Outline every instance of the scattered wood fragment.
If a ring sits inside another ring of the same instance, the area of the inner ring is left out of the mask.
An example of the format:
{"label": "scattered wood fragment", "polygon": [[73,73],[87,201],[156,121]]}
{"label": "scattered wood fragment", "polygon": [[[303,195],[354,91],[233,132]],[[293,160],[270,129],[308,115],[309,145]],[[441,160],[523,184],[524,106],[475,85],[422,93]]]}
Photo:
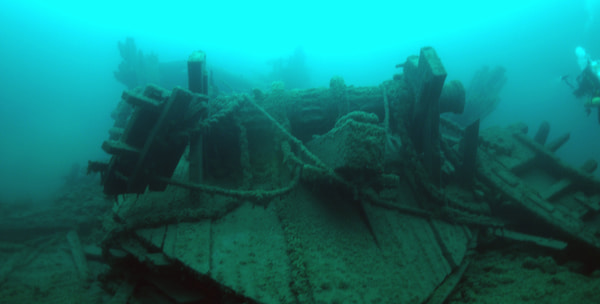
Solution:
{"label": "scattered wood fragment", "polygon": [[516,241],[533,243],[540,246],[550,248],[550,249],[561,250],[565,249],[568,243],[557,240],[525,234],[505,229],[491,229],[487,231],[496,236]]}
{"label": "scattered wood fragment", "polygon": [[77,232],[74,230],[72,230],[67,233],[67,240],[70,246],[72,256],[80,278],[83,281],[87,281],[89,278],[89,271],[86,257]]}

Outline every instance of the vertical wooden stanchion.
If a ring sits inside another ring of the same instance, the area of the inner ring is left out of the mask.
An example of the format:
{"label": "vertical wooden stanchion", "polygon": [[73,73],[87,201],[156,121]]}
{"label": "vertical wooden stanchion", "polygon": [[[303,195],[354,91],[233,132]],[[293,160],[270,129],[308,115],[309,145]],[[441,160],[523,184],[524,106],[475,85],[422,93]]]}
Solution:
{"label": "vertical wooden stanchion", "polygon": [[[207,95],[208,91],[207,83],[206,62],[206,54],[202,51],[195,51],[189,56],[188,63],[188,88],[194,93]],[[195,132],[190,135],[189,166],[189,179],[191,183],[201,183],[203,178],[203,139],[200,132]]]}
{"label": "vertical wooden stanchion", "polygon": [[437,54],[433,48],[429,47],[422,48],[419,56],[413,56],[409,57],[404,65],[404,73],[409,85],[411,85],[415,94],[415,100],[411,128],[411,136],[416,152],[422,155],[422,161],[425,169],[429,174],[431,178],[431,182],[437,186],[441,184],[441,158],[439,126],[439,100],[447,74]]}

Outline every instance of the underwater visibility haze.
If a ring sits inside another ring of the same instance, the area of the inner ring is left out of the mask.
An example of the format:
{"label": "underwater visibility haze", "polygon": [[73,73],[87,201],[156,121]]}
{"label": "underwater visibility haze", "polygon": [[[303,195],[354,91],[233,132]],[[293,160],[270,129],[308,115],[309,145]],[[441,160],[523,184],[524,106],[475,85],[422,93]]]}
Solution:
{"label": "underwater visibility haze", "polygon": [[0,303],[530,303],[600,303],[600,141],[600,0],[408,1],[85,1],[0,0]]}
{"label": "underwater visibility haze", "polygon": [[8,1],[0,3],[0,88],[0,200],[11,201],[25,199],[42,200],[52,194],[63,182],[73,164],[85,165],[87,160],[107,157],[99,147],[111,122],[110,115],[125,88],[113,75],[120,61],[117,43],[131,37],[145,54],[155,54],[160,62],[185,60],[192,51],[199,49],[206,51],[209,66],[243,78],[256,85],[264,85],[277,60],[288,58],[300,49],[307,69],[301,85],[305,88],[327,86],[331,77],[337,75],[344,77],[346,84],[358,86],[375,85],[402,71],[394,67],[424,46],[434,46],[448,71],[448,80],[457,79],[467,85],[477,70],[484,66],[504,68],[507,80],[496,109],[482,121],[482,126],[506,125],[523,120],[534,131],[544,119],[552,126],[551,138],[571,131],[571,140],[557,155],[577,166],[590,157],[600,162],[600,127],[594,114],[587,116],[581,102],[559,78],[566,75],[577,76],[580,70],[575,53],[577,47],[583,47],[591,59],[600,58],[600,6],[597,1],[372,1],[365,2],[325,1],[284,2],[280,1],[22,1]]}

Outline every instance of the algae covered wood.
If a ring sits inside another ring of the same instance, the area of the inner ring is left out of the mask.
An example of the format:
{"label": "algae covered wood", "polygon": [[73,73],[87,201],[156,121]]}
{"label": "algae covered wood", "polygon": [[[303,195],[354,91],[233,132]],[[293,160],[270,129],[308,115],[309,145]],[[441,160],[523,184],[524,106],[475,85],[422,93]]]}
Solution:
{"label": "algae covered wood", "polygon": [[[246,203],[219,219],[167,225],[162,252],[173,261],[177,260],[185,267],[201,275],[207,275],[224,286],[262,303],[289,303],[354,302],[375,301],[379,303],[397,303],[398,299],[423,302],[464,258],[471,235],[466,227],[403,213],[399,211],[365,203],[361,206],[335,194],[324,196],[312,193],[301,187],[294,194],[272,203],[266,208]],[[138,230],[138,236],[152,240],[161,234],[161,229]]]}
{"label": "algae covered wood", "polygon": [[184,120],[185,114],[193,98],[192,94],[188,91],[176,87],[171,93],[170,97],[163,107],[161,113],[148,136],[144,145],[140,156],[137,160],[136,166],[129,178],[127,187],[130,193],[140,193],[144,191],[147,186],[152,190],[157,191],[163,191],[166,187],[166,183],[158,181],[151,176],[148,176],[148,167],[152,167],[152,172],[157,176],[171,176],[187,144],[187,138],[182,134],[178,134],[174,131],[183,129],[182,127],[176,128],[176,123]]}
{"label": "algae covered wood", "polygon": [[[186,182],[189,158],[180,157],[177,178],[160,180],[171,185],[163,193],[147,192],[139,196],[117,201],[115,212],[125,231],[132,228],[136,234],[115,234],[116,243],[135,256],[148,268],[188,274],[219,289],[248,298],[246,302],[275,303],[417,303],[425,301],[464,260],[472,235],[468,227],[444,220],[431,210],[438,207],[435,195],[423,194],[413,181],[423,176],[411,170],[422,170],[421,164],[399,158],[401,167],[386,168],[385,158],[386,130],[379,125],[385,111],[381,88],[347,88],[340,82],[338,89],[316,89],[288,92],[276,87],[270,94],[254,91],[254,99],[246,96],[237,99],[239,107],[220,118],[209,117],[207,121],[214,121],[206,136],[204,161],[207,166],[202,184]],[[434,171],[439,113],[436,103],[446,74],[433,49],[425,48],[417,68],[419,110],[414,114],[426,117],[424,136],[427,141],[418,153],[426,153],[427,168]],[[397,104],[405,101],[399,96],[409,96],[404,81],[394,80],[386,84],[388,133],[400,137],[408,134],[401,119],[408,116],[410,106]],[[164,291],[164,282],[148,280]],[[318,123],[318,133],[306,125]],[[223,107],[215,99],[211,109]],[[188,189],[195,191],[198,195],[188,196]],[[413,149],[408,141],[405,149]],[[307,129],[298,132],[298,125]],[[339,107],[331,101],[344,103]],[[382,174],[387,169],[393,173]]]}
{"label": "algae covered wood", "polygon": [[311,141],[307,143],[307,148],[328,166],[336,171],[348,176],[352,174],[366,174],[369,172],[380,172],[383,168],[385,141],[386,136],[385,130],[377,125],[378,119],[376,115],[363,112],[356,111],[348,114],[340,119],[332,130],[325,134],[315,138]]}
{"label": "algae covered wood", "polygon": [[212,230],[211,265],[211,275],[214,279],[240,293],[264,303],[290,303],[296,301],[291,289],[292,281],[291,273],[292,268],[288,254],[288,245],[282,228],[278,218],[276,206],[272,205],[266,208],[256,206],[246,203],[223,218],[214,222]]}
{"label": "algae covered wood", "polygon": [[[332,193],[324,196],[317,196],[305,191],[299,191],[293,199],[283,205],[282,220],[285,224],[286,230],[300,246],[295,247],[296,254],[290,255],[294,265],[301,265],[299,278],[306,278],[307,283],[303,290],[314,302],[366,302],[389,303],[419,302],[424,300],[443,280],[450,271],[451,267],[444,256],[442,248],[438,239],[448,240],[464,247],[469,239],[464,235],[457,239],[450,233],[437,238],[427,219],[364,203],[352,202],[349,198]],[[456,237],[465,231],[461,227],[456,227]]]}
{"label": "algae covered wood", "polygon": [[134,108],[125,128],[123,128],[116,139],[105,141],[102,146],[106,152],[113,155],[110,161],[102,171],[103,175],[104,193],[111,195],[127,193],[143,193],[147,187],[155,191],[163,191],[167,184],[156,177],[171,177],[187,144],[186,129],[190,127],[189,123],[186,119],[188,109],[195,97],[191,92],[180,88],[175,88],[170,92],[149,84],[142,93],[128,91],[123,94],[123,99]]}
{"label": "algae covered wood", "polygon": [[244,204],[221,219],[214,222],[208,219],[200,221],[167,225],[159,229],[146,229],[138,230],[138,236],[147,241],[151,241],[159,230],[165,231],[164,240],[162,251],[171,261],[178,261],[185,267],[202,276],[209,276],[213,279],[236,292],[265,303],[289,303],[294,302],[294,296],[289,287],[291,283],[289,259],[286,240],[274,208],[256,208],[250,204]]}
{"label": "algae covered wood", "polygon": [[430,47],[422,48],[419,56],[409,57],[404,66],[405,77],[411,86],[415,94],[415,101],[413,111],[411,127],[411,136],[417,153],[423,153],[423,164],[430,175],[434,184],[439,185],[441,165],[439,141],[440,140],[439,129],[440,114],[439,101],[447,74],[442,64],[440,59],[434,49]]}
{"label": "algae covered wood", "polygon": [[558,231],[554,238],[571,243],[580,243],[600,250],[600,215],[595,206],[600,195],[600,182],[582,171],[569,167],[553,154],[553,149],[540,145],[537,141],[526,136],[520,127],[511,127],[507,128],[489,128],[482,133],[483,144],[479,151],[479,178],[513,203],[497,206],[500,215],[511,214],[510,221],[522,229],[525,222],[541,226],[546,230]]}
{"label": "algae covered wood", "polygon": [[89,278],[89,272],[87,260],[82,247],[79,237],[78,233],[74,230],[67,233],[67,239],[71,249],[71,253],[73,257],[74,262],[79,274],[79,278],[84,281],[87,281]]}

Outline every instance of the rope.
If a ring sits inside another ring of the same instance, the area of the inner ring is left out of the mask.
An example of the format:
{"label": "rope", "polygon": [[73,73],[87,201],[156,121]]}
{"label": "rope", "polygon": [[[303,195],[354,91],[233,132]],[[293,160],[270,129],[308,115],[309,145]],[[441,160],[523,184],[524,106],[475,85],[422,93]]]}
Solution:
{"label": "rope", "polygon": [[168,184],[192,190],[195,190],[210,194],[222,195],[244,200],[261,201],[270,200],[276,197],[286,194],[296,187],[300,180],[302,169],[297,169],[293,179],[287,186],[273,190],[243,190],[229,189],[201,184],[198,184],[170,179],[161,177],[157,179]]}

